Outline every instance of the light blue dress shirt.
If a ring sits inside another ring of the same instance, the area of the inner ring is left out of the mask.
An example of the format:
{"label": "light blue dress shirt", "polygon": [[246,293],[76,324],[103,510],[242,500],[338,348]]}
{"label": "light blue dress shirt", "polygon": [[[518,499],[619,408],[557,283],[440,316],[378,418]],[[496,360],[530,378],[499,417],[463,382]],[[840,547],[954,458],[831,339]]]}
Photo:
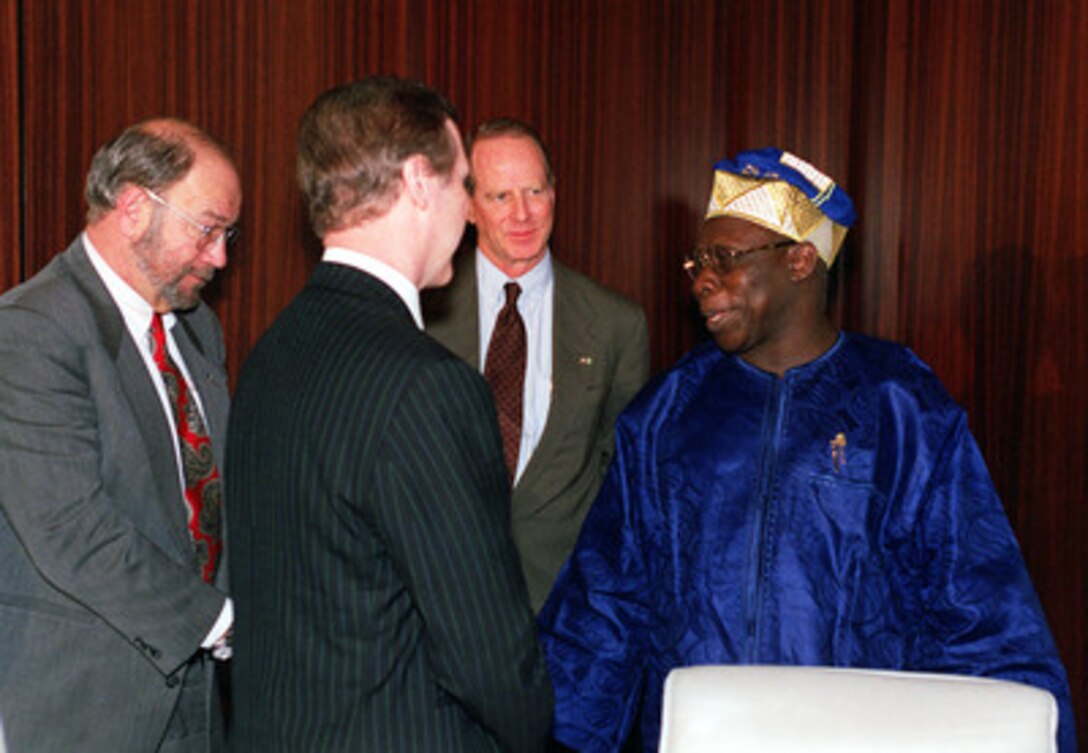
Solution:
{"label": "light blue dress shirt", "polygon": [[524,388],[522,431],[515,482],[521,477],[542,435],[550,406],[552,386],[554,274],[549,250],[538,264],[522,276],[511,280],[477,249],[476,261],[480,346],[480,369],[482,374],[486,361],[488,348],[497,315],[505,303],[504,285],[508,282],[517,282],[522,291],[518,299],[518,310],[525,324],[527,339],[527,366]]}

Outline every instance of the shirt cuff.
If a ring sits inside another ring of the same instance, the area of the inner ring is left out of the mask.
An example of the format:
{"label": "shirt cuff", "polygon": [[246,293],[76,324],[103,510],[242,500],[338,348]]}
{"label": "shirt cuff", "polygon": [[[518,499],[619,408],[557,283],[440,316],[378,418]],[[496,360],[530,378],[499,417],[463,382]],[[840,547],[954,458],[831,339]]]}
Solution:
{"label": "shirt cuff", "polygon": [[226,635],[232,626],[233,622],[233,606],[231,598],[227,598],[217,620],[201,645],[203,649],[210,649],[222,638]]}

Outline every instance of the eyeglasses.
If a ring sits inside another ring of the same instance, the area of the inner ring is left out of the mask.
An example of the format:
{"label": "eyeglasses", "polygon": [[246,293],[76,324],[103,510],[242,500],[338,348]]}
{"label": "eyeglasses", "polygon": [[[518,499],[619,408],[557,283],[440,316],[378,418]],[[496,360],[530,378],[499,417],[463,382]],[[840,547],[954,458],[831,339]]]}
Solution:
{"label": "eyeglasses", "polygon": [[148,197],[174,214],[194,228],[200,233],[197,239],[197,247],[203,250],[217,243],[221,238],[225,240],[226,246],[232,246],[236,241],[240,231],[237,226],[205,225],[197,220],[184,210],[174,205],[149,188],[141,188]]}
{"label": "eyeglasses", "polygon": [[717,274],[722,275],[728,274],[737,268],[741,260],[751,254],[762,251],[783,248],[796,245],[796,241],[788,240],[742,250],[717,244],[706,247],[695,248],[684,257],[683,268],[694,281],[702,271],[708,268]]}

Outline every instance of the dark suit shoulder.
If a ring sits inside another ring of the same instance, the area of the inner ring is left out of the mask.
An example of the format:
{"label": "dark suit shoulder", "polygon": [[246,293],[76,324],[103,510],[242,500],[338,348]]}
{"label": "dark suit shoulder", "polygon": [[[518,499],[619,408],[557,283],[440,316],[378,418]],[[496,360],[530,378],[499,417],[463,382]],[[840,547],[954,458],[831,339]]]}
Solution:
{"label": "dark suit shoulder", "polygon": [[631,298],[579,272],[553,260],[557,294],[567,294],[580,297],[597,311],[609,317],[630,318],[640,318],[644,316],[643,308]]}
{"label": "dark suit shoulder", "polygon": [[9,290],[0,297],[0,308],[18,307],[38,312],[50,318],[60,318],[86,308],[88,302],[84,296],[79,295],[74,274],[66,260],[65,253],[55,257],[40,271],[28,280]]}
{"label": "dark suit shoulder", "polygon": [[453,260],[454,272],[452,280],[444,286],[421,291],[421,305],[427,330],[445,342],[456,335],[467,316],[471,313],[474,319],[476,308],[476,285],[475,252],[460,250]]}
{"label": "dark suit shoulder", "polygon": [[43,327],[54,331],[51,336],[53,342],[73,341],[83,343],[104,341],[115,346],[123,331],[123,320],[118,309],[91,265],[81,244],[77,241],[64,252],[53,258],[44,268],[31,278],[0,296],[0,313],[13,322],[17,318],[25,323],[23,328],[40,339],[43,335]]}
{"label": "dark suit shoulder", "polygon": [[420,393],[432,396],[435,403],[446,403],[460,410],[468,410],[474,413],[476,418],[491,419],[493,415],[490,389],[480,373],[455,354],[428,336],[413,355],[415,362],[408,378],[403,385],[405,392]]}
{"label": "dark suit shoulder", "polygon": [[251,397],[263,405],[262,395],[277,393],[292,397],[290,401],[277,408],[305,423],[308,414],[326,413],[333,403],[339,416],[330,422],[381,427],[392,418],[392,410],[404,394],[435,368],[460,370],[479,378],[467,365],[418,328],[405,305],[392,290],[368,274],[336,265],[323,265],[260,339],[244,366],[239,381],[234,411],[244,411]]}

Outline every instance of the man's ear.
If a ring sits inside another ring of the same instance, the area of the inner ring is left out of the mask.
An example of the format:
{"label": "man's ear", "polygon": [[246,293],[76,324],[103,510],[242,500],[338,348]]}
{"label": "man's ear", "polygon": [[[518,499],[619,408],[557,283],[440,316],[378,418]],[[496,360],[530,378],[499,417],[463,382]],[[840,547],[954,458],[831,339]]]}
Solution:
{"label": "man's ear", "polygon": [[118,228],[123,236],[130,239],[134,239],[143,235],[150,223],[151,217],[154,210],[151,200],[141,188],[133,184],[127,184],[121,190],[116,198],[114,211],[118,218]]}
{"label": "man's ear", "polygon": [[802,282],[813,275],[820,261],[817,249],[811,242],[803,241],[789,248],[787,261],[791,282]]}
{"label": "man's ear", "polygon": [[421,210],[425,210],[430,206],[434,174],[426,157],[419,154],[409,156],[402,166],[401,174],[405,193],[416,207]]}

